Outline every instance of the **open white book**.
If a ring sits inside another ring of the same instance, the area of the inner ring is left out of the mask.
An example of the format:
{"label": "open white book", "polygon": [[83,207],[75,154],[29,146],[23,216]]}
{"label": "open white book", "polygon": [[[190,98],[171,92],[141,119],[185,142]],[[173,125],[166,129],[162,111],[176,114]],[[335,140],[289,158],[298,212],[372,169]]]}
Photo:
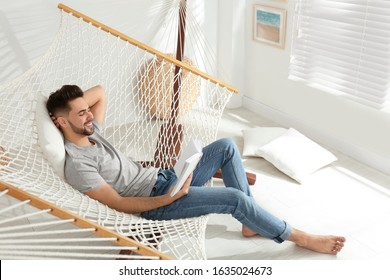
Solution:
{"label": "open white book", "polygon": [[188,177],[195,168],[203,154],[202,152],[202,148],[200,144],[197,140],[191,140],[186,147],[182,150],[180,155],[178,159],[173,168],[178,179],[174,189],[170,195],[173,196],[181,189],[184,183]]}

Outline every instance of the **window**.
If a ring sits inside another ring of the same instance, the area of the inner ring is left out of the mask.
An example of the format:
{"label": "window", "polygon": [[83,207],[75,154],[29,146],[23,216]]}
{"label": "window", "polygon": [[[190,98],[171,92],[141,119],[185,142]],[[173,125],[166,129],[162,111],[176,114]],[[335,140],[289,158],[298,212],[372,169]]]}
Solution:
{"label": "window", "polygon": [[329,92],[346,96],[356,101],[380,110],[389,111],[390,85],[390,0],[297,0],[295,12],[293,41],[291,57],[289,79],[298,80]]}

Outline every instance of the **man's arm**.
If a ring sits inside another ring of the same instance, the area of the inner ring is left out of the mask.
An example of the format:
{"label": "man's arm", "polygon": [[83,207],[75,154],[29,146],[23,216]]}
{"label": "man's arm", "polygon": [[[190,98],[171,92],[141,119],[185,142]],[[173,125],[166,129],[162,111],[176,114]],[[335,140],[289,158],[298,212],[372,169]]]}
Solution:
{"label": "man's arm", "polygon": [[91,191],[85,193],[90,197],[97,200],[105,205],[118,211],[133,214],[139,213],[152,210],[160,207],[165,206],[170,204],[176,200],[188,194],[190,184],[192,179],[192,175],[190,175],[186,181],[182,188],[177,194],[172,197],[170,194],[173,189],[173,187],[170,189],[169,193],[164,195],[153,197],[121,197],[110,185],[106,183],[95,189]]}
{"label": "man's arm", "polygon": [[101,125],[103,123],[105,115],[106,99],[105,95],[106,95],[104,90],[102,86],[98,85],[84,91],[84,98],[89,106],[91,111],[94,115],[94,119]]}

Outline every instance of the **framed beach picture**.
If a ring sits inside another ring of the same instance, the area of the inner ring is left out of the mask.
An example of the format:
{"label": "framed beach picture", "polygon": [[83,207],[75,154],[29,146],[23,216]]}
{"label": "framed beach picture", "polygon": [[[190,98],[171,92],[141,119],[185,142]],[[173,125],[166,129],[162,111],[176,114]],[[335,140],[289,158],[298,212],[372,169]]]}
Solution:
{"label": "framed beach picture", "polygon": [[258,42],[264,43],[270,45],[280,48],[284,48],[285,44],[286,22],[286,17],[287,13],[286,10],[277,8],[264,6],[260,5],[254,5],[253,24],[253,39]]}

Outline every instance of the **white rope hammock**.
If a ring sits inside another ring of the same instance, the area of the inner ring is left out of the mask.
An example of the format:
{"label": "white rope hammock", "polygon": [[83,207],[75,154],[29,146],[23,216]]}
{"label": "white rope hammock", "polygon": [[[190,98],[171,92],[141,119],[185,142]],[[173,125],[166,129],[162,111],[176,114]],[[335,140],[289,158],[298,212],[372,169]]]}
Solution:
{"label": "white rope hammock", "polygon": [[[38,106],[41,95],[47,96],[52,92],[65,84],[77,84],[84,90],[98,84],[103,85],[108,95],[107,113],[103,133],[107,140],[131,158],[149,165],[167,167],[172,165],[180,150],[191,138],[199,139],[204,146],[215,140],[220,119],[225,106],[235,89],[198,69],[195,63],[196,59],[183,57],[183,62],[178,61],[171,56],[156,50],[61,4],[61,25],[55,40],[46,54],[34,67],[13,81],[0,88],[0,186],[5,184],[14,186],[105,227],[178,259],[205,259],[204,238],[207,216],[196,218],[165,221],[149,221],[138,216],[118,212],[80,193],[67,184],[53,167],[52,159],[40,144],[37,116],[41,112]],[[173,91],[174,83],[178,83],[178,89]],[[172,7],[179,10],[180,4]],[[179,70],[175,76],[175,68]],[[30,217],[27,213],[23,218]],[[0,228],[0,233],[5,229]]]}
{"label": "white rope hammock", "polygon": [[[31,195],[21,190],[8,185],[2,185],[0,191],[0,259],[7,259],[119,259],[136,259],[140,260],[147,259],[155,260],[169,258],[154,249],[140,246],[137,242],[122,236],[118,238],[118,234],[103,228],[47,202]],[[33,222],[25,219],[33,217],[46,222]],[[70,216],[70,219],[59,219],[65,216]],[[29,197],[29,199],[17,201]],[[28,211],[28,215],[22,214]],[[48,215],[52,212],[54,216]]]}

